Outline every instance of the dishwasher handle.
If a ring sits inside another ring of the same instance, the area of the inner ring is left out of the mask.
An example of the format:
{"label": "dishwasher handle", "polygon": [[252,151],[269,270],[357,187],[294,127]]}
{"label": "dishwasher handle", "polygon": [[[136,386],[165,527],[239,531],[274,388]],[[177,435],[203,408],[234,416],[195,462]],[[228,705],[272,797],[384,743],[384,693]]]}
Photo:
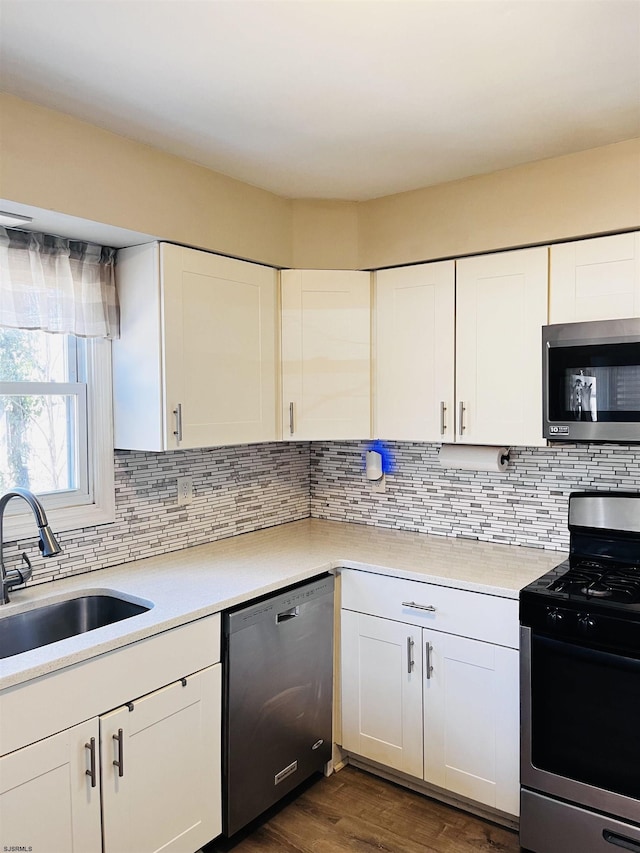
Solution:
{"label": "dishwasher handle", "polygon": [[276,619],[277,624],[291,620],[299,615],[299,607],[295,606],[281,612],[277,614]]}

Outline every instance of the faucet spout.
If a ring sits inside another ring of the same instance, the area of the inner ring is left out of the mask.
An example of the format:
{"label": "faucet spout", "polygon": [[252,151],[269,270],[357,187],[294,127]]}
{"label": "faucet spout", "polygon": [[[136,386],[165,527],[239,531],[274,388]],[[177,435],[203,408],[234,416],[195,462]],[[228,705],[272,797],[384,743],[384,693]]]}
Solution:
{"label": "faucet spout", "polygon": [[39,540],[38,544],[43,557],[50,557],[60,553],[61,548],[49,526],[44,508],[36,496],[30,490],[19,488],[14,488],[0,497],[0,605],[9,603],[9,589],[31,578],[31,566],[27,558],[28,571],[21,571],[17,569],[7,570],[4,565],[3,552],[3,519],[6,506],[12,498],[19,497],[25,500],[32,510],[38,529]]}

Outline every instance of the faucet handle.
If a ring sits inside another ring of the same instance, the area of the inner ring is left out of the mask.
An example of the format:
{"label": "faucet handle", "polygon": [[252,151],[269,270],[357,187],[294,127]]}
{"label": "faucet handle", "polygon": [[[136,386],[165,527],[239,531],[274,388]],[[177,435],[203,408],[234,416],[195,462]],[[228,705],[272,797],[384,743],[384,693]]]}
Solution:
{"label": "faucet handle", "polygon": [[23,571],[17,567],[16,571],[20,576],[20,580],[19,582],[23,583],[30,579],[32,576],[33,571],[31,562],[27,555],[24,551],[21,556],[22,561],[26,563],[27,567],[27,571]]}

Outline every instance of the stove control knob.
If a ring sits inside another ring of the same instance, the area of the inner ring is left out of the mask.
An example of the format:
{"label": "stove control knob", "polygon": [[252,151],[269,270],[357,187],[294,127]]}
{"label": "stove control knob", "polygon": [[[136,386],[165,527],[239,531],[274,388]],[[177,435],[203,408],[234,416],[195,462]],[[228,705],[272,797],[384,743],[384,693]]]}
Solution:
{"label": "stove control knob", "polygon": [[561,627],[564,620],[564,616],[562,612],[556,608],[547,608],[546,620],[549,625],[557,628]]}
{"label": "stove control knob", "polygon": [[590,634],[595,626],[595,622],[591,616],[587,614],[578,614],[577,621],[579,630],[584,634]]}

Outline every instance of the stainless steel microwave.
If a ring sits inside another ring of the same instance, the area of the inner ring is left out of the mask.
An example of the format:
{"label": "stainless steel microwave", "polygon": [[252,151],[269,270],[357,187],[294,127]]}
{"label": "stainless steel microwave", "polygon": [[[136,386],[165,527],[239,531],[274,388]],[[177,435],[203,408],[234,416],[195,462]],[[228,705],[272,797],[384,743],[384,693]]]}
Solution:
{"label": "stainless steel microwave", "polygon": [[596,321],[544,326],[542,331],[543,351],[543,436],[551,441],[587,442],[640,443],[640,318]]}

